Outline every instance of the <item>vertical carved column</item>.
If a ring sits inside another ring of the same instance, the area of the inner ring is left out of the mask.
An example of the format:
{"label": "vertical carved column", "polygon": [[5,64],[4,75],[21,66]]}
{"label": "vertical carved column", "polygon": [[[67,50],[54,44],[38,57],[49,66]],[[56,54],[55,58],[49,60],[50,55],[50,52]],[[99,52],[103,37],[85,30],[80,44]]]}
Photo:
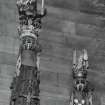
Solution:
{"label": "vertical carved column", "polygon": [[93,87],[89,88],[89,81],[87,80],[88,68],[89,68],[88,65],[89,67],[88,62],[88,55],[86,50],[84,49],[80,55],[78,59],[77,60],[77,55],[76,50],[74,51],[73,56],[73,67],[72,71],[73,81],[72,93],[69,95],[71,95],[70,98],[70,105],[93,105],[93,101],[92,97]]}
{"label": "vertical carved column", "polygon": [[43,5],[40,13],[38,12],[37,7],[37,0],[19,0],[17,1],[17,5],[19,16],[19,25],[18,30],[20,41],[20,46],[17,60],[16,69],[16,75],[13,79],[10,89],[11,89],[11,92],[10,105],[40,105],[40,98],[39,94],[40,90],[39,88],[40,80],[39,61],[39,57],[41,50],[42,50],[40,45],[39,42],[38,38],[41,27],[42,26],[41,22],[42,16],[43,18],[46,14],[46,10],[44,8],[44,1],[42,0],[42,3]]}

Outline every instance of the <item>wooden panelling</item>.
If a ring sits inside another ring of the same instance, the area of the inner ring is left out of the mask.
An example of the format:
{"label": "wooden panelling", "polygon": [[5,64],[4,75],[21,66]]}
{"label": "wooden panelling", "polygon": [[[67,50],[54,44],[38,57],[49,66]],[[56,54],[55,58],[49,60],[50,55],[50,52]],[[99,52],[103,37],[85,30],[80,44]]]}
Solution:
{"label": "wooden panelling", "polygon": [[[101,15],[97,15],[96,13],[97,9],[94,11],[95,7],[94,9],[89,9],[92,7],[86,8],[88,7],[84,5],[87,5],[85,0],[82,0],[82,1],[77,3],[77,0],[57,0],[50,1],[52,0],[47,0],[46,3],[47,3],[48,15],[43,20],[43,29],[41,33],[40,32],[40,37],[39,39],[42,46],[43,51],[42,51],[40,64],[41,76],[41,83],[40,87],[41,91],[40,96],[41,94],[41,104],[48,105],[64,105],[68,104],[69,95],[72,81],[71,77],[72,61],[72,53],[74,48],[76,48],[80,51],[83,47],[84,48],[88,49],[89,57],[89,63],[90,67],[89,74],[89,79],[94,86],[95,86],[98,95],[104,94],[105,86],[104,87],[105,81],[104,83],[105,77],[105,69],[104,71],[105,65],[105,48],[104,43],[105,38],[104,33],[105,35],[105,28],[104,30],[105,22],[104,24],[105,19]],[[17,11],[15,3],[17,1],[11,0],[9,2],[5,0],[1,0],[0,3],[0,15],[1,13],[0,20],[0,105],[8,105],[9,101],[9,97],[10,93],[9,88],[13,76],[14,76],[16,61],[19,45],[18,35],[16,27],[18,19],[17,20],[18,16]],[[86,10],[94,12],[95,13],[91,14],[87,14]],[[100,11],[99,8],[97,13],[103,12],[102,11],[104,10]],[[84,11],[86,12],[80,12],[80,10]],[[56,7],[61,7],[59,8]]]}

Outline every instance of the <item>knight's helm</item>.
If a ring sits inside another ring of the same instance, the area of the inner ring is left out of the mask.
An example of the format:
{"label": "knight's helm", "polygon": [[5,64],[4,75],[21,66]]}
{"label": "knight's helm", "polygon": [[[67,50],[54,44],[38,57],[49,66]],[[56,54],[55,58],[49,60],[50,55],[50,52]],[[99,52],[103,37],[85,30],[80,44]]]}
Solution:
{"label": "knight's helm", "polygon": [[86,85],[87,71],[85,70],[79,70],[75,71],[73,75],[74,77],[73,76],[74,80],[74,85],[76,89],[80,91],[84,90],[84,89]]}
{"label": "knight's helm", "polygon": [[75,89],[79,91],[83,91],[84,90],[86,86],[86,82],[85,79],[79,78],[77,79],[75,79],[75,81],[74,85]]}

